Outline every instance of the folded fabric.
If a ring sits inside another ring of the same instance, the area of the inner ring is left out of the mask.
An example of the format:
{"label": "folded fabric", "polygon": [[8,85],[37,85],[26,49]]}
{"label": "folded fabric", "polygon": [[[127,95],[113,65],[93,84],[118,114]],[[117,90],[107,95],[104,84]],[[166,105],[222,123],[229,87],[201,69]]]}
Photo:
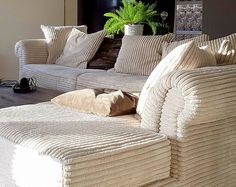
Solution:
{"label": "folded fabric", "polygon": [[87,33],[87,26],[83,25],[79,26],[49,26],[41,25],[41,28],[45,37],[46,41],[47,39],[48,54],[49,52],[47,62],[49,64],[54,64],[61,54],[62,53],[67,40],[73,28],[75,28],[81,31],[82,32]]}
{"label": "folded fabric", "polygon": [[83,69],[87,68],[87,63],[92,59],[99,48],[106,34],[105,30],[100,31],[90,34],[86,34],[82,32],[77,29],[73,29],[66,43],[65,47],[61,56],[57,59],[56,64],[72,67],[85,68]]}
{"label": "folded fabric", "polygon": [[101,89],[84,89],[82,90],[78,90],[65,93],[56,97],[51,100],[52,102],[61,106],[69,107],[73,109],[75,109],[80,112],[89,113],[105,116],[112,116],[123,115],[133,113],[135,113],[135,111],[137,103],[137,97],[131,94],[126,92],[122,92],[121,90],[115,91],[117,90]]}

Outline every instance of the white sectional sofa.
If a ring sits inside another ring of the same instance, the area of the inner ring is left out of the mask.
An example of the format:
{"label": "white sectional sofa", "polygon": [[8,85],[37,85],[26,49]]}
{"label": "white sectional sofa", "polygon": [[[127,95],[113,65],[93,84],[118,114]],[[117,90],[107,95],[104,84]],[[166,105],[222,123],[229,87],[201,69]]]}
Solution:
{"label": "white sectional sofa", "polygon": [[[19,187],[34,186],[56,187],[63,186],[123,186],[167,186],[221,186],[234,187],[236,183],[236,137],[236,67],[234,66],[217,67],[188,71],[174,72],[162,80],[160,88],[156,90],[157,99],[160,103],[158,107],[152,110],[163,111],[155,118],[160,127],[157,129],[158,133],[139,128],[140,122],[132,116],[107,118],[85,114],[55,106],[51,103],[45,103],[4,109],[0,109],[0,147],[1,151],[0,160],[0,181],[3,186],[15,186]],[[93,157],[88,149],[83,150],[82,147],[86,146],[86,142],[90,142],[90,149],[97,152]],[[84,142],[84,144],[72,144],[78,141]],[[79,153],[87,155],[82,159]],[[103,144],[99,143],[103,139]]]}
{"label": "white sectional sofa", "polygon": [[[14,186],[21,187],[38,185],[54,187],[91,186],[180,186],[184,187],[201,186],[221,186],[234,187],[236,183],[236,65],[225,65],[191,70],[173,71],[160,79],[158,85],[153,86],[152,96],[153,102],[143,108],[144,111],[150,111],[140,121],[132,115],[115,117],[112,118],[80,113],[76,111],[56,106],[51,103],[47,103],[3,109],[0,112],[0,148],[4,150],[0,157],[1,169],[0,182],[6,186]],[[47,56],[46,44],[45,40],[26,40],[19,42],[16,46],[16,52],[20,62],[20,77],[27,76],[36,76],[39,86],[66,91],[88,87],[93,88],[99,87],[120,89],[132,92],[140,92],[148,76],[139,76],[96,70],[71,68],[55,65],[45,64]],[[26,158],[34,158],[43,165],[36,165],[34,159],[26,161],[22,155]],[[34,180],[34,185],[28,180],[29,172]],[[11,169],[17,166],[17,170],[13,174]],[[12,160],[12,153],[16,150],[20,152],[15,152],[15,156]],[[48,175],[53,177],[49,185]],[[150,129],[149,124],[155,124]],[[16,178],[21,174],[23,178]],[[44,176],[44,170],[48,174]],[[139,128],[144,126],[148,129]]]}

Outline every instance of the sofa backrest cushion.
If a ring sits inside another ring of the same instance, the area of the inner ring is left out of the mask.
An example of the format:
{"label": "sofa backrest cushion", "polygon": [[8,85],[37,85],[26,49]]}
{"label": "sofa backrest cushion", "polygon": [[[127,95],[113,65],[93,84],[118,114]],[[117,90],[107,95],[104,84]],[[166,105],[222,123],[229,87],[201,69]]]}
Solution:
{"label": "sofa backrest cushion", "polygon": [[119,38],[115,39],[105,37],[100,47],[93,58],[90,62],[88,62],[87,68],[90,69],[103,69],[107,70],[113,68],[115,64],[121,45],[121,41],[123,41]]}
{"label": "sofa backrest cushion", "polygon": [[163,36],[159,35],[155,36],[129,36],[125,35],[122,40],[122,44],[119,53],[115,66],[115,72],[124,73],[126,73],[138,75],[149,75],[156,66],[160,62],[161,58],[161,51],[162,53],[161,47],[163,42],[165,41],[169,42],[174,38],[174,34],[168,34]]}
{"label": "sofa backrest cushion", "polygon": [[160,109],[149,108],[149,104],[155,100],[155,95],[153,95],[153,89],[156,89],[160,83],[161,78],[165,75],[175,70],[189,70],[202,67],[208,66],[212,66],[216,65],[216,61],[213,54],[196,46],[196,44],[192,41],[185,44],[180,45],[168,54],[157,66],[153,71],[145,83],[140,95],[137,110],[142,119],[145,118],[147,123],[142,123],[142,127],[156,130],[156,124],[151,123],[151,118],[149,122],[148,122],[147,118],[150,118],[151,111]]}
{"label": "sofa backrest cushion", "polygon": [[54,64],[61,54],[62,53],[65,46],[67,40],[73,28],[76,28],[82,32],[87,33],[87,26],[83,25],[79,26],[49,26],[41,25],[41,28],[45,37],[45,38],[47,41],[48,54],[47,63],[50,64]]}
{"label": "sofa backrest cushion", "polygon": [[[236,33],[229,35],[224,37],[213,40],[208,41],[208,37],[207,35],[203,35],[199,37],[191,38],[197,43],[195,44],[199,47],[204,47],[211,51],[214,54],[218,65],[223,65],[236,64]],[[186,43],[187,40],[181,40],[183,41],[173,42],[169,44],[165,42],[162,46],[162,58],[163,58],[168,54],[176,47],[184,43]]]}
{"label": "sofa backrest cushion", "polygon": [[205,34],[202,34],[202,35],[187,39],[178,41],[170,42],[172,43],[164,42],[163,41],[162,48],[162,59],[172,51],[172,50],[180,45],[184,44],[191,41],[200,42],[209,41],[209,36]]}
{"label": "sofa backrest cushion", "polygon": [[71,33],[67,41],[64,49],[63,52],[60,57],[56,60],[56,64],[62,65],[70,67],[85,68],[83,69],[87,68],[87,64],[94,56],[101,44],[104,39],[106,32],[105,30],[99,31],[95,33],[89,34],[84,33],[74,28]]}
{"label": "sofa backrest cushion", "polygon": [[80,112],[89,113],[105,116],[114,116],[135,113],[135,111],[137,103],[137,97],[131,94],[124,92],[120,90],[100,89],[81,89],[83,90],[79,90],[68,92],[64,94],[58,96],[52,99],[52,102],[56,104],[74,109]]}
{"label": "sofa backrest cushion", "polygon": [[211,50],[215,55],[216,59],[218,65],[223,65],[236,64],[236,33],[229,35],[224,37],[209,41],[196,43],[199,46],[207,46],[207,48]]}

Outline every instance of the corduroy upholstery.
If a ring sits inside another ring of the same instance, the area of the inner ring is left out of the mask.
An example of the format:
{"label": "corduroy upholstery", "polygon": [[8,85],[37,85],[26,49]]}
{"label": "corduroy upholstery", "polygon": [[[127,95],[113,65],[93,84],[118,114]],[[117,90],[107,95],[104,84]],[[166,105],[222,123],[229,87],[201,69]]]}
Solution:
{"label": "corduroy upholstery", "polygon": [[[164,158],[171,159],[171,166],[163,168],[165,175],[153,181],[153,176],[146,180],[152,183],[144,185],[146,186],[157,187],[177,186],[181,187],[204,186],[221,186],[234,187],[236,184],[236,76],[236,65],[229,65],[227,66],[210,67],[191,70],[177,70],[168,74],[161,78],[152,91],[152,100],[145,106],[142,118],[140,123],[132,117],[137,129],[141,128],[145,128],[145,132],[152,131],[159,137],[159,133],[166,136],[169,139],[171,147],[171,155]],[[41,110],[37,113],[39,105],[7,109],[1,110],[1,116],[0,121],[3,125],[4,130],[14,129],[7,135],[7,131],[1,135],[9,137],[12,131],[17,134],[20,131],[15,131],[14,124],[5,125],[10,122],[15,123],[20,120],[24,122],[25,129],[32,128],[26,124],[46,124],[46,127],[50,128],[51,123],[61,119],[66,124],[71,124],[71,122],[86,121],[86,126],[90,123],[92,128],[102,124],[103,129],[102,118],[95,116],[83,115],[69,111],[62,110],[50,104],[40,104]],[[85,73],[80,73],[72,87],[79,89],[88,87],[97,88],[101,87],[123,89],[126,91],[140,91],[148,76],[135,76],[128,74],[124,74],[101,71],[103,72]],[[35,66],[43,65],[46,63],[47,53],[44,40],[28,40],[17,43],[16,52],[19,57],[22,68],[21,72],[24,72],[26,67]],[[121,180],[113,181],[106,185],[120,186],[124,185],[131,186],[138,186],[145,183],[132,183],[126,184],[127,180]],[[107,118],[109,125],[120,125],[121,121],[117,118]],[[15,149],[14,139],[8,138],[6,143],[3,147],[6,145]],[[92,186],[94,181],[88,181],[94,174],[83,176]],[[135,176],[139,179],[139,177],[144,177],[141,168]],[[128,121],[122,121],[123,125],[134,126]],[[46,154],[56,155],[55,151],[49,152],[45,151]],[[36,113],[38,117],[34,118],[29,111]],[[40,126],[36,134],[36,138],[40,138],[39,134]],[[2,154],[10,155],[5,148]],[[0,182],[8,179],[0,176]],[[74,172],[73,175],[80,174],[81,171]],[[113,175],[117,175],[113,173],[108,173],[109,177]],[[58,152],[62,150],[59,143]],[[68,180],[69,185],[63,185],[71,187],[70,180]],[[67,76],[73,76],[73,73],[68,73]],[[107,186],[100,181],[101,186]],[[69,178],[70,172],[65,175]],[[117,169],[113,171],[120,174]],[[170,172],[167,177],[166,173],[169,170]],[[27,138],[22,141],[27,143]],[[26,147],[24,151],[28,150],[26,143]],[[156,170],[161,173],[160,168]],[[22,128],[19,124],[17,128]],[[0,158],[0,162],[5,160]],[[96,78],[97,82],[92,81]],[[147,158],[146,162],[150,163]],[[60,119],[56,118],[60,115]],[[126,137],[125,132],[123,137]],[[35,145],[36,152],[38,151]],[[130,165],[126,163],[127,167]],[[158,156],[157,160],[160,161]]]}
{"label": "corduroy upholstery", "polygon": [[47,88],[64,92],[75,90],[77,86],[77,77],[86,73],[104,72],[106,71],[95,69],[84,69],[67,67],[54,64],[26,64],[28,65],[24,65],[23,71],[21,75],[23,77],[30,77],[34,76],[37,80],[37,86],[40,87]]}
{"label": "corduroy upholstery", "polygon": [[[160,83],[154,91],[156,97],[151,105],[146,108],[150,115],[142,118],[141,127],[151,129],[167,136],[171,144],[171,157],[170,175],[161,180],[154,182],[147,186],[157,187],[162,186],[225,186],[234,187],[236,183],[235,177],[236,167],[236,83],[236,65],[205,68],[172,72],[161,79]],[[65,153],[63,149],[59,146],[55,145],[56,153],[54,150],[53,141],[40,139],[45,132],[44,128],[47,129],[46,136],[53,136],[57,133],[61,133],[65,130],[72,127],[78,130],[83,127],[81,125],[77,126],[81,121],[85,128],[90,124],[92,128],[99,128],[104,128],[104,124],[111,126],[115,126],[114,131],[121,124],[134,126],[128,121],[126,121],[121,118],[104,118],[75,112],[48,104],[43,104],[5,109],[1,110],[1,136],[8,139],[0,142],[5,144],[16,149],[14,142],[24,147],[23,152],[27,151],[27,147],[52,156],[57,158],[57,154]],[[46,141],[50,144],[50,149],[43,149],[32,143],[33,139],[39,141],[43,141],[41,145],[45,145]],[[65,186],[74,186],[69,183],[75,180],[78,185],[80,181],[73,177],[71,181],[69,175],[64,175],[69,177]],[[9,154],[5,148],[1,155],[1,162],[5,154]],[[122,185],[127,180],[122,180],[122,184],[114,180],[116,186]],[[148,126],[153,122],[157,125],[152,127]],[[30,140],[24,135],[30,133]],[[137,183],[130,183],[131,186],[138,186]],[[85,179],[94,175],[84,175]],[[91,184],[96,181],[90,180],[86,180]],[[72,169],[71,171],[79,175],[80,171],[76,172]],[[57,128],[58,131],[47,130]],[[1,182],[9,178],[1,178]],[[24,121],[23,126],[18,124]],[[122,127],[123,130],[127,127]]]}
{"label": "corduroy upholstery", "polygon": [[26,40],[22,40],[16,43],[15,48],[15,54],[17,58],[18,56],[19,62],[19,76],[20,78],[24,76],[24,65],[29,64],[46,64],[48,56],[47,44],[46,39],[28,39]]}
{"label": "corduroy upholstery", "polygon": [[80,75],[77,79],[77,83],[76,87],[77,89],[92,88],[101,88],[116,89],[134,93],[140,93],[146,80],[147,80],[148,76],[139,76],[135,75],[118,73],[114,72],[108,72],[102,71],[104,72],[98,72],[88,73]]}
{"label": "corduroy upholstery", "polygon": [[114,68],[115,72],[120,73],[126,73],[130,74],[148,76],[159,63],[161,61],[162,43],[165,42],[169,42],[173,40],[174,36],[175,35],[171,33],[169,34],[164,35],[148,36],[133,36],[125,35],[122,39],[122,43],[121,48],[118,55],[116,63]]}
{"label": "corduroy upholstery", "polygon": [[86,25],[76,26],[49,26],[41,25],[41,28],[46,39],[47,43],[47,47],[49,54],[48,53],[47,63],[50,64],[54,64],[56,61],[60,56],[63,51],[64,47],[71,32],[74,27],[82,32],[87,33],[87,27]]}
{"label": "corduroy upholstery", "polygon": [[[52,64],[46,64],[48,56],[46,40],[42,39],[32,39],[30,40],[23,40],[16,43],[15,49],[15,53],[19,60],[19,78],[35,76],[37,79],[37,85],[44,88],[53,89],[59,90],[64,92],[71,91],[76,89],[91,88],[101,88],[120,89],[124,91],[135,92],[141,92],[143,86],[148,76],[139,76],[127,74],[115,73],[114,71],[108,73],[104,70],[92,69],[86,69],[74,68]],[[98,81],[94,82],[95,76]]]}
{"label": "corduroy upholstery", "polygon": [[184,44],[190,41],[199,42],[209,41],[209,36],[205,34],[202,34],[202,35],[188,39],[178,41],[170,42],[172,43],[164,42],[163,41],[162,48],[162,59],[172,51],[172,50],[180,45]]}
{"label": "corduroy upholstery", "polygon": [[179,71],[173,72],[165,76],[152,92],[156,96],[145,109],[145,115],[143,115],[141,126],[158,132],[167,135],[171,143],[172,148],[171,177],[177,179],[176,186],[235,186],[236,159],[236,65],[218,67],[204,68],[188,71]]}
{"label": "corduroy upholstery", "polygon": [[0,112],[0,147],[1,152],[0,157],[0,181],[2,186],[31,187],[69,187],[102,186],[140,186],[159,179],[163,179],[169,176],[170,168],[170,144],[166,137],[140,128],[132,127],[138,120],[131,122],[128,120],[116,117],[110,118],[80,113],[75,111],[57,106],[51,103],[42,103],[40,104],[1,109]]}
{"label": "corduroy upholstery", "polygon": [[77,29],[73,29],[70,35],[69,36],[63,51],[60,57],[56,60],[56,64],[71,67],[81,68],[85,69],[87,68],[87,64],[93,57],[96,53],[96,52],[99,48],[106,34],[106,30],[99,31],[95,33],[90,34],[86,34],[82,32]]}

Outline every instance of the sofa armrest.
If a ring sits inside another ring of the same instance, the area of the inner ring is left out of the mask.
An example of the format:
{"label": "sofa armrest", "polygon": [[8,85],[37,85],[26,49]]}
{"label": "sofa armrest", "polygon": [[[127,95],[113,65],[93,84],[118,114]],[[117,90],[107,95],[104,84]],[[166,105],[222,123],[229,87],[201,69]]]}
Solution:
{"label": "sofa armrest", "polygon": [[178,115],[176,112],[176,117],[178,120],[179,125],[205,123],[225,119],[236,116],[236,65],[229,65],[227,66],[223,66],[202,68],[189,71],[190,70],[182,71],[176,71],[169,74],[162,78],[161,82],[157,86],[156,84],[152,95],[147,102],[147,106],[144,113],[145,113],[142,117],[142,127],[157,131],[158,131],[162,121],[161,120],[163,114],[169,114],[178,110]]}
{"label": "sofa armrest", "polygon": [[45,39],[28,39],[26,40],[22,40],[16,43],[15,48],[15,56],[19,58],[19,62],[20,66],[24,65],[25,64],[42,64],[46,63],[48,55],[47,44]]}
{"label": "sofa armrest", "polygon": [[[165,76],[158,85],[155,85],[152,98],[148,103],[148,108],[145,110],[146,114],[142,116],[142,127],[157,131],[168,136],[171,143],[172,151],[171,176],[179,180],[182,185],[198,186],[200,181],[205,181],[200,185],[207,186],[217,181],[222,182],[227,187],[227,182],[233,180],[231,174],[235,168],[236,162],[236,94],[236,65],[202,68],[189,71],[176,71]],[[221,181],[226,177],[228,181]]]}
{"label": "sofa armrest", "polygon": [[17,58],[18,56],[19,62],[19,76],[21,79],[24,75],[23,70],[24,65],[27,64],[44,64],[47,62],[48,54],[47,44],[45,39],[28,39],[26,40],[22,40],[16,43],[15,48],[15,54]]}

